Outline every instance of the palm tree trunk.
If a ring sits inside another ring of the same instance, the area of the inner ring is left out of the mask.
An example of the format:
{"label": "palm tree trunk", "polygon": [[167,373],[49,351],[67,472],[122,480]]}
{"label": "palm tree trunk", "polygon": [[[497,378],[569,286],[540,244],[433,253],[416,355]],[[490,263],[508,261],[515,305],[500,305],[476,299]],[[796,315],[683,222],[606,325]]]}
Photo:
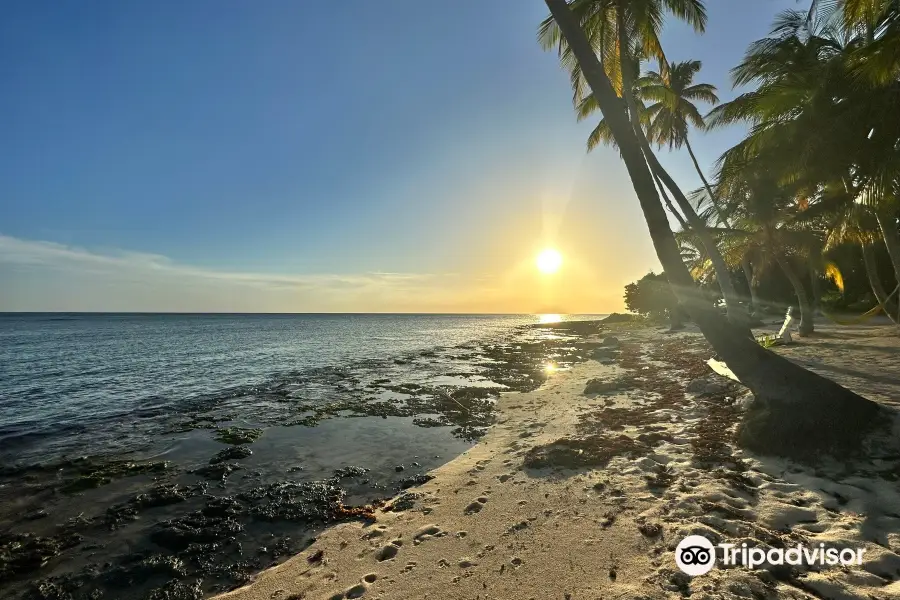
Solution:
{"label": "palm tree trunk", "polygon": [[741,305],[740,298],[736,291],[727,265],[706,225],[694,210],[683,193],[655,156],[642,132],[636,134],[652,171],[657,178],[662,181],[672,194],[676,203],[684,214],[690,226],[707,252],[725,301],[729,319],[733,324],[746,326],[747,316]]}
{"label": "palm tree trunk", "polygon": [[713,348],[742,382],[754,392],[755,402],[746,412],[738,432],[738,442],[753,451],[791,456],[801,459],[818,459],[823,452],[851,454],[861,448],[866,437],[886,420],[884,410],[874,403],[765,349],[706,305],[681,257],[639,142],[626,113],[591,45],[565,0],[544,0],[578,62],[618,145],[644,215],[655,250],[675,294]]}
{"label": "palm tree trunk", "polygon": [[[661,180],[673,195],[676,202],[707,252],[711,262],[725,302],[729,321],[736,325],[746,325],[747,321],[746,314],[742,314],[739,298],[734,288],[728,268],[705,224],[699,217],[681,190],[659,162],[652,150],[640,124],[635,101],[629,67],[626,61],[631,59],[627,54],[630,45],[626,37],[621,10],[618,10],[618,35],[622,80],[622,94],[635,135],[652,173],[657,181]],[[749,328],[746,335],[750,335]]]}
{"label": "palm tree trunk", "polygon": [[803,337],[807,336],[814,331],[814,319],[808,296],[802,282],[787,259],[783,255],[777,254],[776,260],[793,287],[798,300],[801,316],[801,320],[799,330],[799,335]]}
{"label": "palm tree trunk", "polygon": [[706,178],[691,147],[687,136],[684,136],[684,142],[687,150],[706,191],[715,210],[719,224],[723,224],[727,225],[727,221],[723,216],[720,209],[717,197],[714,194],[709,183]]}
{"label": "palm tree trunk", "polygon": [[900,235],[898,231],[894,213],[888,211],[876,210],[875,213],[880,228],[891,260],[895,275],[896,281],[900,284]]}
{"label": "palm tree trunk", "polygon": [[757,314],[761,307],[759,303],[757,284],[756,280],[754,278],[752,266],[751,262],[747,256],[743,256],[741,263],[741,267],[747,282],[751,301],[751,309],[747,312],[751,316]]}
{"label": "palm tree trunk", "polygon": [[820,280],[820,267],[822,260],[821,248],[815,247],[811,249],[808,261],[809,275],[810,275],[811,305],[812,314],[815,315],[820,306],[821,289]]}
{"label": "palm tree trunk", "polygon": [[885,313],[894,323],[900,323],[900,319],[898,319],[898,310],[894,304],[890,299],[883,286],[878,273],[876,259],[874,250],[871,245],[864,242],[861,246],[866,273],[871,287],[876,298]]}
{"label": "palm tree trunk", "polygon": [[690,228],[679,212],[674,207],[662,183],[658,177],[655,177],[655,182],[660,195],[665,203],[670,212],[674,215],[676,219],[679,223],[683,231],[688,231]]}

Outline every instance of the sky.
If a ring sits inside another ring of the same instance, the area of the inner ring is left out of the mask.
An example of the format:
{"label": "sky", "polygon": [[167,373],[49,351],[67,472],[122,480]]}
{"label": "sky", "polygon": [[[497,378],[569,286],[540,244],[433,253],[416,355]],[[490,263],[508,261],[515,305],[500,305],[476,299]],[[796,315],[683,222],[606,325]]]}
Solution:
{"label": "sky", "polygon": [[[540,49],[535,30],[548,11],[541,0],[491,0],[298,2],[293,0],[94,1],[62,3],[11,0],[0,7],[0,311],[359,312],[605,313],[623,309],[623,286],[659,266],[626,171],[615,150],[601,148],[587,155],[584,144],[595,122],[575,122],[568,81],[554,53]],[[702,59],[699,81],[715,84],[723,101],[734,96],[728,74],[750,42],[765,35],[779,10],[806,7],[791,0],[709,1],[706,35],[669,19],[662,39],[669,60]],[[740,138],[741,128],[692,135],[692,144],[704,169]],[[701,185],[685,151],[659,155],[683,189]],[[543,247],[556,247],[564,257],[563,269],[552,275],[538,273],[533,259]]]}

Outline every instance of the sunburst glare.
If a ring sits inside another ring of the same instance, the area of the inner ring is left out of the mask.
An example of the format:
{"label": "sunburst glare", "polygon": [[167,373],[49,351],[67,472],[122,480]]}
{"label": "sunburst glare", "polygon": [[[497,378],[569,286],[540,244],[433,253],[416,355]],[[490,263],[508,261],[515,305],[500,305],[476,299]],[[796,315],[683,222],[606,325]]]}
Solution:
{"label": "sunburst glare", "polygon": [[536,266],[541,273],[548,274],[553,274],[559,270],[563,261],[562,256],[559,251],[552,248],[547,248],[540,252],[536,259]]}

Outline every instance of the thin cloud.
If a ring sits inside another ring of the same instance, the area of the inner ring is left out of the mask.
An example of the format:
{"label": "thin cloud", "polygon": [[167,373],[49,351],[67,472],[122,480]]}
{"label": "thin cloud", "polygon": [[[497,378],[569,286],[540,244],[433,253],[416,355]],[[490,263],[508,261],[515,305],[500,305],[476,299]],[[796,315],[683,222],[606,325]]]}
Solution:
{"label": "thin cloud", "polygon": [[112,250],[104,253],[53,242],[26,240],[0,234],[0,263],[36,266],[69,270],[80,267],[93,270],[100,268],[112,273],[123,271],[133,275],[137,272],[147,272],[158,275],[166,275],[263,286],[294,286],[301,287],[334,285],[338,287],[371,285],[380,283],[429,281],[439,277],[433,274],[378,272],[359,274],[312,274],[302,275],[224,271],[200,268],[178,263],[163,255]]}
{"label": "thin cloud", "polygon": [[94,250],[46,241],[28,240],[0,234],[0,273],[7,284],[0,287],[0,310],[91,310],[282,311],[350,311],[359,310],[388,311],[419,304],[425,309],[433,303],[450,301],[461,284],[460,276],[452,274],[380,272],[349,274],[281,274],[208,269],[176,262],[163,255],[115,250]]}

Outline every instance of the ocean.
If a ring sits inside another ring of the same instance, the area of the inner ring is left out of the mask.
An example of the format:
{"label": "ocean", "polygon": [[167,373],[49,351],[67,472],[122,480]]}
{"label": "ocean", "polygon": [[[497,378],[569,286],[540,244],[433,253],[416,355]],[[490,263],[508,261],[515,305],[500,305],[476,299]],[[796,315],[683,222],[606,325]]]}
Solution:
{"label": "ocean", "polygon": [[[178,314],[52,314],[0,314],[0,530],[21,548],[24,535],[51,541],[36,545],[38,570],[0,564],[0,571],[23,595],[48,581],[76,596],[97,590],[123,598],[149,598],[167,579],[181,581],[202,575],[204,594],[227,589],[244,582],[249,574],[304,547],[322,525],[337,519],[343,505],[360,505],[394,495],[470,447],[493,422],[493,406],[500,392],[534,389],[550,374],[586,357],[590,349],[576,334],[551,322],[599,319],[600,316],[319,314],[286,315]],[[128,565],[178,559],[183,566],[134,583]],[[232,503],[226,524],[209,505],[226,501]]]}

